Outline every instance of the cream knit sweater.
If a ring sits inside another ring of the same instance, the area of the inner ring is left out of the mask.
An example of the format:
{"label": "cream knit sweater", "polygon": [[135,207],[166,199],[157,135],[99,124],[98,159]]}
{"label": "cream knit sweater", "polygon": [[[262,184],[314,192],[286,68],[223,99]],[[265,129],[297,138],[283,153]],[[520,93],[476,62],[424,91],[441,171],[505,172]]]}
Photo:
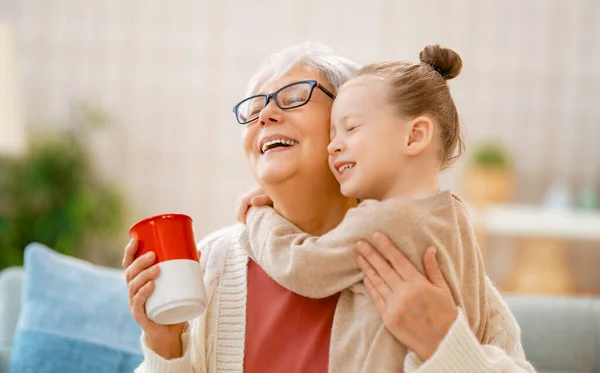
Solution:
{"label": "cream knit sweater", "polygon": [[[245,228],[238,224],[213,233],[202,240],[198,245],[208,299],[208,307],[206,312],[191,322],[187,332],[182,335],[184,355],[179,359],[166,360],[148,348],[142,334],[143,363],[136,369],[135,373],[200,373],[243,372],[246,311],[246,280],[248,256],[239,242]],[[508,308],[491,282],[486,279],[488,309],[486,327],[490,345],[481,345],[470,329],[464,313],[460,312],[455,322],[433,356],[425,363],[420,362],[414,353],[410,352],[405,360],[404,371],[408,373],[439,373],[443,372],[480,373],[502,372],[506,373],[534,372],[533,367],[526,361],[520,340],[520,330]],[[336,341],[332,341],[332,350],[336,348]]]}

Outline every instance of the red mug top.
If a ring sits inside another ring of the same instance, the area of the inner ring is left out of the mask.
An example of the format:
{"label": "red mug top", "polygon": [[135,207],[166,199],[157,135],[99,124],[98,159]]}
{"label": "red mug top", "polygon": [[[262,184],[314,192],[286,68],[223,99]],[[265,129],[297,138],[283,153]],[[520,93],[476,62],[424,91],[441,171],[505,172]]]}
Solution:
{"label": "red mug top", "polygon": [[189,216],[181,214],[163,214],[144,219],[136,223],[129,230],[129,234],[131,238],[137,238],[138,242],[138,249],[136,253],[136,258],[150,251],[155,252],[157,258],[156,263],[164,262],[168,260],[185,259],[198,261],[199,259],[192,227],[192,220]]}

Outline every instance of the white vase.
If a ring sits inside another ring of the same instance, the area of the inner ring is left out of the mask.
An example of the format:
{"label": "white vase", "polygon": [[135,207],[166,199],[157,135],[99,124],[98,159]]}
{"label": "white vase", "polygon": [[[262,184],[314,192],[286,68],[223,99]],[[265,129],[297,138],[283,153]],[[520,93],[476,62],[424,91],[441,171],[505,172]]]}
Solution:
{"label": "white vase", "polygon": [[572,194],[568,186],[567,182],[562,180],[558,180],[553,183],[548,190],[544,198],[543,203],[545,207],[555,209],[568,209],[572,208],[573,204],[573,199]]}

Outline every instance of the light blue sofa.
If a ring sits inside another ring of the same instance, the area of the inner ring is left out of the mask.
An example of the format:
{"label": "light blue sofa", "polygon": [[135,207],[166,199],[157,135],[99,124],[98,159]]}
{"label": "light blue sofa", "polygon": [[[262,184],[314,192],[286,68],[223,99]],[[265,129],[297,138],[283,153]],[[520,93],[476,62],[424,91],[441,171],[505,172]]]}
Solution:
{"label": "light blue sofa", "polygon": [[0,272],[0,372],[21,373],[131,373],[142,360],[140,341],[141,329],[133,319],[128,308],[128,292],[121,270],[102,267],[59,254],[40,244],[30,244],[25,251],[25,268],[10,268]]}
{"label": "light blue sofa", "polygon": [[[522,327],[522,340],[528,358],[540,373],[600,373],[600,299],[586,298],[521,296],[512,295],[505,298]],[[0,272],[0,373],[6,372],[6,365],[11,353],[11,345],[19,316],[21,300],[21,289],[25,272],[20,268],[10,268]],[[133,334],[125,338],[131,341],[137,341],[139,331],[131,328],[123,328],[123,333]],[[62,312],[58,310],[44,310],[48,312]],[[88,369],[86,373],[94,373]]]}

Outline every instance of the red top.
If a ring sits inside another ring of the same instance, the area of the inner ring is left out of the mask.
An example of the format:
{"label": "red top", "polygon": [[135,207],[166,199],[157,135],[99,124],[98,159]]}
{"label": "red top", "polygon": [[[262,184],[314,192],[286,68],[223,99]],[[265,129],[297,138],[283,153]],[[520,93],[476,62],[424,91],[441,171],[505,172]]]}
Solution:
{"label": "red top", "polygon": [[326,373],[328,369],[329,348],[333,318],[339,294],[323,299],[311,299],[296,294],[282,287],[272,279],[253,260],[248,260],[248,281],[244,373],[262,373],[279,372],[294,373],[299,372]]}

